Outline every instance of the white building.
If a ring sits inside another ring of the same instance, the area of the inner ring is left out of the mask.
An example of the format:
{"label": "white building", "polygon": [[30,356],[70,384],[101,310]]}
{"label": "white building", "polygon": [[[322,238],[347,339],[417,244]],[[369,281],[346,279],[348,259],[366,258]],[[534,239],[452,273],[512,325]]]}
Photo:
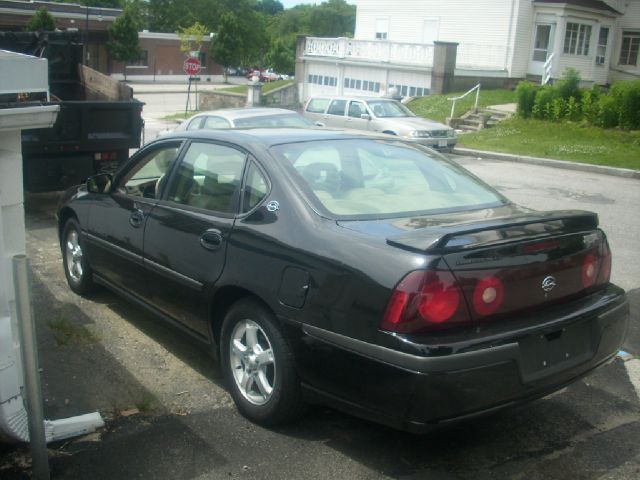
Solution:
{"label": "white building", "polygon": [[546,66],[551,78],[559,78],[567,67],[578,68],[585,83],[607,84],[619,79],[640,78],[639,56],[640,42],[640,0],[394,0],[354,0],[357,7],[355,39],[328,39],[308,38],[304,51],[306,94],[327,93],[372,93],[395,85],[406,95],[427,93],[432,89],[431,80],[434,63],[434,42],[458,42],[454,88],[459,89],[480,81],[485,85],[509,85],[522,78],[541,79]]}

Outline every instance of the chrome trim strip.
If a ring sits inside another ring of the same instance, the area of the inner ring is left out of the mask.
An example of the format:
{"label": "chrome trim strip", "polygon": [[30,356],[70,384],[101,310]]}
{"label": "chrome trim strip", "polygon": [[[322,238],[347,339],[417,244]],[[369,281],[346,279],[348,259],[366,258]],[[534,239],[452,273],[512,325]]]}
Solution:
{"label": "chrome trim strip", "polygon": [[200,282],[182,274],[148,259],[144,257],[144,266],[148,269],[153,271],[167,278],[199,292],[203,290],[204,283]]}
{"label": "chrome trim strip", "polygon": [[401,368],[422,373],[435,373],[474,368],[517,359],[519,354],[519,346],[516,342],[471,352],[467,352],[443,357],[424,357],[402,352],[348,337],[316,327],[309,325],[303,325],[303,332],[317,339],[352,351],[375,360]]}
{"label": "chrome trim strip", "polygon": [[86,239],[93,243],[98,245],[115,253],[120,256],[134,261],[142,264],[143,258],[141,255],[135,254],[130,251],[116,245],[110,242],[96,236],[90,233],[86,233]]}

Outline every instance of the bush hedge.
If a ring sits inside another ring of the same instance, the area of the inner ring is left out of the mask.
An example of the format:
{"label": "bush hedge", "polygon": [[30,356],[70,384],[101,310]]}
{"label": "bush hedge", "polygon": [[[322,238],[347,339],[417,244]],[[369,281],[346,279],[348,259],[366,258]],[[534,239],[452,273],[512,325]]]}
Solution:
{"label": "bush hedge", "polygon": [[534,118],[555,121],[567,120],[578,121],[585,121],[590,124],[606,128],[620,127],[629,130],[635,130],[640,129],[640,80],[628,81],[621,81],[614,83],[608,94],[603,93],[600,87],[596,86],[590,89],[580,89],[580,73],[574,69],[567,69],[560,80],[551,85],[539,86],[527,81],[520,82],[516,89],[518,107],[517,112],[523,118]]}

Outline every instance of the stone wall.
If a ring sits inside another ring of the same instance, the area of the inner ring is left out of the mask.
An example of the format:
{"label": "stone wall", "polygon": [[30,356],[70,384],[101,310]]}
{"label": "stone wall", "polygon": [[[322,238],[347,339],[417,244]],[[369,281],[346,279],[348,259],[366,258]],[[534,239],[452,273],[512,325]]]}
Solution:
{"label": "stone wall", "polygon": [[[247,106],[247,95],[243,94],[217,91],[199,93],[199,110],[201,111],[225,108],[240,108]],[[297,109],[301,106],[298,99],[297,84],[289,84],[261,95],[261,106]]]}
{"label": "stone wall", "polygon": [[247,98],[245,94],[225,92],[199,92],[199,105],[198,107],[200,111],[212,110],[224,108],[237,108],[246,106]]}

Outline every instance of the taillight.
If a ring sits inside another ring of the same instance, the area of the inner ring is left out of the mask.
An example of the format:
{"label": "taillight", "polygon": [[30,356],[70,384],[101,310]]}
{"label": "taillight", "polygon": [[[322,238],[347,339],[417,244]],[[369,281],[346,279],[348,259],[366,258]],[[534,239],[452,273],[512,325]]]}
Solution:
{"label": "taillight", "polygon": [[583,260],[582,271],[582,282],[585,289],[594,285],[596,281],[598,272],[598,259],[595,255],[591,254],[587,254]]}
{"label": "taillight", "polygon": [[453,275],[446,271],[415,271],[409,273],[397,286],[394,290],[389,301],[385,315],[381,323],[381,328],[391,331],[403,333],[414,333],[436,328],[444,328],[469,322],[470,318],[459,287]]}
{"label": "taillight", "polygon": [[600,271],[598,277],[598,284],[605,284],[609,282],[610,278],[612,263],[612,258],[611,251],[605,239],[602,249],[602,254]]}
{"label": "taillight", "polygon": [[478,280],[473,293],[473,306],[475,311],[480,315],[485,316],[493,314],[499,309],[503,302],[504,298],[504,286],[501,280],[494,276],[489,276]]}

